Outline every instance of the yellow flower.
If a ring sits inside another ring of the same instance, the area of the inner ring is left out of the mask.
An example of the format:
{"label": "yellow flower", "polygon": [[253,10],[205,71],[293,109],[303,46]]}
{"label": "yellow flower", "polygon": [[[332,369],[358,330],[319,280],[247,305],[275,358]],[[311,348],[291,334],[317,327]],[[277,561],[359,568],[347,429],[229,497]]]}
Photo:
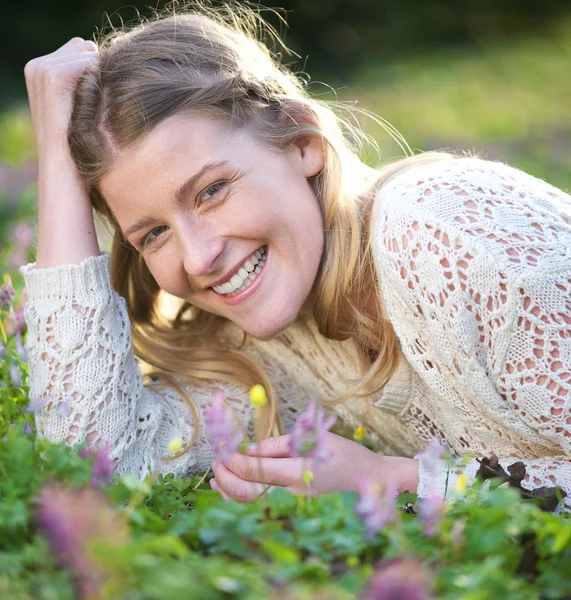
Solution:
{"label": "yellow flower", "polygon": [[305,470],[303,474],[303,480],[306,484],[310,484],[314,479],[314,476],[311,470]]}
{"label": "yellow flower", "polygon": [[460,492],[465,490],[466,488],[467,481],[467,477],[465,474],[461,474],[459,477],[455,487],[456,491]]}
{"label": "yellow flower", "polygon": [[262,385],[257,384],[253,386],[250,390],[250,399],[251,403],[255,406],[263,406],[267,404],[267,397],[265,389]]}
{"label": "yellow flower", "polygon": [[173,438],[169,443],[168,447],[169,451],[173,454],[177,453],[182,447],[182,439],[180,438]]}
{"label": "yellow flower", "polygon": [[363,427],[361,426],[360,426],[355,429],[353,433],[353,437],[354,439],[359,441],[363,440],[365,435],[365,431]]}

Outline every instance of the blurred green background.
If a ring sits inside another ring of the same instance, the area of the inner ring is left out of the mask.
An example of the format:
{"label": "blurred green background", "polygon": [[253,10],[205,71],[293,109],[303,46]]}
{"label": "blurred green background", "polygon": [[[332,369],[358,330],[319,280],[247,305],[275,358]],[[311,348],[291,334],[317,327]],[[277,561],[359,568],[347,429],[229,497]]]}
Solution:
{"label": "blurred green background", "polygon": [[[283,0],[280,14],[288,20],[288,29],[274,12],[264,13],[300,58],[291,55],[285,59],[297,71],[311,74],[309,90],[322,99],[342,100],[378,114],[397,128],[415,150],[443,149],[474,152],[488,158],[506,161],[569,191],[571,179],[568,156],[571,144],[571,76],[571,5],[568,1],[526,0]],[[117,0],[88,0],[84,2],[31,0],[25,3],[7,2],[2,10],[6,26],[0,39],[0,259],[13,268],[24,259],[21,247],[14,257],[15,239],[29,240],[21,225],[34,226],[36,173],[33,139],[26,102],[23,68],[28,59],[53,51],[76,34],[89,39],[95,30],[117,25],[153,11],[148,5],[136,2],[128,6]],[[358,117],[359,122],[379,142],[382,163],[403,155],[398,147],[374,120]],[[163,2],[152,7],[161,9]]]}

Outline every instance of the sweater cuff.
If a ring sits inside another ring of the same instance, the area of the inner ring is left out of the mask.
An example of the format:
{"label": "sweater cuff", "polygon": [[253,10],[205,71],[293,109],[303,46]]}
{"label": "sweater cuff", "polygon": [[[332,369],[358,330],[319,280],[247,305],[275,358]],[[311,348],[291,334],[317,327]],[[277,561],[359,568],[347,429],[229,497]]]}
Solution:
{"label": "sweater cuff", "polygon": [[43,268],[36,268],[36,263],[30,263],[20,268],[20,273],[24,276],[26,289],[27,300],[33,303],[39,300],[51,299],[56,300],[72,298],[81,304],[89,303],[98,298],[107,300],[115,293],[111,284],[109,266],[110,254],[103,251],[100,255],[88,257],[78,264],[72,264]]}

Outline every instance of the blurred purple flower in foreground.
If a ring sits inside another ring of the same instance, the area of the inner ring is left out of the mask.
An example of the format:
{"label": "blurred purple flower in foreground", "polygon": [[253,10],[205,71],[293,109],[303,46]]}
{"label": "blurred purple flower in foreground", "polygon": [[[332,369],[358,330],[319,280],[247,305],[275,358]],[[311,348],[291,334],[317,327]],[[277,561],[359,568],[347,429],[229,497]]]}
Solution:
{"label": "blurred purple flower in foreground", "polygon": [[400,558],[391,560],[382,564],[377,568],[359,597],[359,600],[431,600],[431,576],[427,569],[415,558]]}
{"label": "blurred purple flower in foreground", "polygon": [[108,556],[108,552],[96,554],[92,549],[94,544],[104,543],[109,549],[126,547],[128,540],[128,529],[124,519],[115,512],[106,499],[96,490],[88,488],[80,489],[68,489],[52,484],[44,488],[39,497],[36,513],[39,526],[47,538],[54,553],[58,559],[74,575],[80,598],[100,598],[101,587],[112,574],[113,560],[102,563],[101,556]]}
{"label": "blurred purple flower in foreground", "polygon": [[436,534],[439,525],[444,517],[444,508],[445,504],[443,499],[436,489],[432,487],[429,491],[428,496],[421,501],[419,508],[419,513],[422,523],[424,532],[426,536],[432,536]]}
{"label": "blurred purple flower in foreground", "polygon": [[436,534],[438,527],[444,516],[444,500],[432,482],[435,481],[438,464],[444,453],[444,448],[440,438],[436,437],[427,445],[425,450],[415,456],[427,473],[430,478],[430,483],[425,497],[421,499],[419,510],[420,517],[425,535],[432,536]]}
{"label": "blurred purple flower in foreground", "polygon": [[238,422],[232,409],[226,405],[223,392],[218,389],[214,394],[212,405],[204,412],[208,433],[209,439],[216,462],[224,461],[237,451],[245,436],[244,430]]}
{"label": "blurred purple flower in foreground", "polygon": [[365,529],[365,539],[372,540],[385,525],[395,522],[397,515],[395,496],[394,490],[384,490],[380,484],[367,479],[362,479],[358,485],[359,498],[355,505],[355,513],[362,519]]}
{"label": "blurred purple flower in foreground", "polygon": [[51,394],[47,394],[40,397],[34,397],[30,396],[29,403],[24,410],[27,413],[35,413],[42,409],[46,407],[51,400]]}
{"label": "blurred purple flower in foreground", "polygon": [[102,484],[111,484],[115,470],[114,460],[109,457],[109,443],[107,440],[94,451],[92,447],[86,448],[79,453],[82,458],[86,459],[94,453],[95,453],[90,483],[94,488]]}
{"label": "blurred purple flower in foreground", "polygon": [[326,448],[326,434],[336,422],[336,416],[332,415],[327,417],[323,408],[317,408],[317,402],[314,398],[309,404],[307,410],[299,415],[290,431],[290,457],[300,457],[311,458],[318,462],[326,461],[331,456],[331,452]]}
{"label": "blurred purple flower in foreground", "polygon": [[66,417],[70,415],[72,411],[70,405],[64,399],[56,408],[56,413],[59,418],[62,418]]}
{"label": "blurred purple flower in foreground", "polygon": [[442,457],[444,453],[444,448],[442,441],[439,437],[434,437],[428,444],[425,449],[413,457],[416,459],[423,462],[425,467],[430,470],[435,470],[439,461]]}

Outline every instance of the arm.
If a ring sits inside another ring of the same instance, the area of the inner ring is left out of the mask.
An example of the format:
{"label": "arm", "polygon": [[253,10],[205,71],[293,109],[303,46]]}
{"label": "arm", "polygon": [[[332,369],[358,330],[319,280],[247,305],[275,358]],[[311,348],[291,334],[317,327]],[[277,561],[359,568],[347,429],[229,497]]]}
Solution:
{"label": "arm", "polygon": [[[504,431],[504,441],[517,436],[523,455],[499,455],[502,467],[522,459],[528,472],[523,484],[531,489],[556,484],[571,493],[571,408],[569,404],[571,377],[571,200],[566,194],[530,176],[504,166],[466,158],[424,168],[395,180],[385,192],[386,207],[378,214],[379,224],[376,252],[377,265],[384,292],[384,300],[407,357],[426,382],[436,386],[445,379],[469,408],[486,415]],[[435,483],[443,492],[447,471],[441,463]],[[427,492],[429,474],[420,469],[419,494]],[[469,477],[474,475],[479,465],[474,460],[464,470]],[[453,473],[447,487],[456,484]]]}
{"label": "arm", "polygon": [[[24,71],[30,104],[39,161],[39,211],[37,263],[23,268],[28,294],[25,315],[29,327],[28,344],[32,403],[46,405],[35,414],[39,434],[55,442],[97,444],[107,441],[119,472],[145,476],[149,471],[185,473],[209,467],[211,456],[202,423],[193,423],[189,408],[172,389],[154,384],[145,387],[131,348],[130,325],[124,301],[111,287],[108,268],[108,255],[101,255],[96,237],[90,199],[69,152],[67,134],[72,106],[72,94],[78,80],[86,70],[98,62],[98,52],[95,43],[74,38],[53,53],[30,61]],[[195,427],[200,428],[198,442],[192,452],[166,464],[160,458],[168,454],[168,443],[175,438],[190,439]],[[196,386],[190,392],[199,409],[210,402],[210,390]],[[244,391],[225,386],[227,394],[246,399]],[[249,417],[245,402],[239,404],[244,421]]]}
{"label": "arm", "polygon": [[[174,390],[158,383],[145,386],[132,352],[129,321],[124,301],[111,287],[108,268],[109,254],[85,259],[81,264],[38,269],[33,264],[22,268],[28,293],[25,315],[28,326],[28,349],[32,404],[44,397],[46,405],[35,413],[38,435],[57,443],[77,444],[85,442],[97,445],[107,440],[119,473],[136,473],[141,478],[152,472],[173,472],[179,475],[199,472],[210,467],[212,456],[201,411],[209,404],[212,390],[206,387],[186,388],[199,409],[200,423],[195,423],[185,402]],[[191,439],[196,426],[200,430],[197,442],[191,451],[174,461],[165,462],[160,459],[169,455],[168,444],[177,437],[186,442]],[[224,384],[226,394],[243,401],[234,405],[246,426],[252,417],[246,391]]]}

